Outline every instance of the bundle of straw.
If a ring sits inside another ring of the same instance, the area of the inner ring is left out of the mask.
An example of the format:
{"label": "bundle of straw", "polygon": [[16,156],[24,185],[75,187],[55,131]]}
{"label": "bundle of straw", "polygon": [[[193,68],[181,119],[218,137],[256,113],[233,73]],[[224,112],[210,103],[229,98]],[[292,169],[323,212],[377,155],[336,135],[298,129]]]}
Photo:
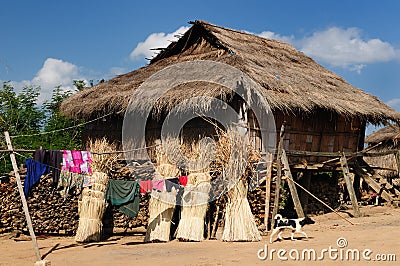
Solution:
{"label": "bundle of straw", "polygon": [[247,188],[245,180],[241,179],[228,193],[228,202],[226,206],[225,215],[225,225],[222,237],[223,241],[261,241],[261,236],[258,230],[247,199]]}
{"label": "bundle of straw", "polygon": [[[179,240],[184,241],[200,241],[204,240],[204,222],[206,214],[208,204],[209,194],[211,187],[210,183],[206,181],[202,181],[196,185],[187,185],[184,190],[182,198],[182,203],[181,218],[178,227],[176,236]],[[190,179],[188,176],[188,183]]]}
{"label": "bundle of straw", "polygon": [[[183,193],[182,198],[181,218],[177,229],[176,236],[180,241],[200,241],[204,240],[204,222],[208,206],[209,195],[211,188],[211,177],[209,173],[209,164],[211,161],[214,154],[213,145],[212,143],[204,143],[192,143],[190,148],[186,146],[185,153],[189,159],[188,164],[188,168],[190,172],[188,176],[188,181]],[[196,172],[198,171],[205,171],[203,172]]]}
{"label": "bundle of straw", "polygon": [[[153,189],[151,193],[151,197],[149,201],[149,219],[146,233],[145,242],[157,241],[162,242],[166,242],[170,240],[171,219],[172,219],[175,208],[176,202],[177,190],[173,187],[171,192],[167,192],[165,188],[160,192]],[[178,177],[180,172],[178,167],[170,163],[166,155],[162,150],[162,146],[157,146],[156,150],[157,164],[154,179],[159,180],[166,180],[166,179]]]}
{"label": "bundle of straw", "polygon": [[170,240],[170,236],[171,220],[173,216],[176,201],[177,191],[173,187],[171,192],[166,192],[165,188],[160,192],[152,189],[149,205],[149,218],[147,230],[144,242],[158,241],[162,242],[166,242]]}
{"label": "bundle of straw", "polygon": [[106,203],[104,199],[104,194],[108,178],[105,173],[98,172],[94,172],[93,175],[94,180],[94,184],[91,189],[85,188],[82,193],[82,199],[79,204],[79,222],[78,227],[75,238],[75,241],[79,242],[83,242],[100,241],[102,236],[102,220],[106,207]]}
{"label": "bundle of straw", "polygon": [[228,132],[222,133],[219,140],[221,142],[218,146],[219,153],[218,157],[221,163],[226,163],[223,167],[223,175],[224,182],[228,191],[228,202],[225,211],[225,225],[222,240],[225,241],[260,241],[261,237],[258,230],[247,199],[247,191],[248,191],[246,179],[244,176],[246,168],[249,162],[249,150],[251,150],[247,136],[242,136],[238,133],[236,131],[228,130]]}
{"label": "bundle of straw", "polygon": [[96,151],[92,155],[92,159],[91,168],[94,172],[98,172],[109,173],[114,167],[120,155],[119,153],[113,153],[116,149],[116,145],[109,143],[107,139],[103,138],[104,139],[89,140],[89,149],[92,151]]}

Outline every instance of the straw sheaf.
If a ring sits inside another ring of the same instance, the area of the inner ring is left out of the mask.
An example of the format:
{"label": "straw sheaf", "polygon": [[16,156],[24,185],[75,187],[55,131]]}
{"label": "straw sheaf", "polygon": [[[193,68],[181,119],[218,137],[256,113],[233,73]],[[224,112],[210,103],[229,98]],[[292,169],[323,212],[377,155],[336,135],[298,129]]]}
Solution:
{"label": "straw sheaf", "polygon": [[[230,65],[244,72],[261,87],[259,93],[265,97],[273,109],[277,109],[287,112],[311,112],[318,108],[330,110],[349,117],[357,116],[373,123],[377,123],[387,120],[400,120],[400,114],[382,102],[376,97],[366,93],[348,83],[339,76],[323,67],[290,45],[281,41],[267,39],[243,32],[220,27],[203,21],[195,21],[190,29],[176,42],[172,43],[153,58],[148,66],[144,67],[84,90],[70,97],[62,103],[61,110],[67,116],[79,118],[88,118],[112,112],[121,114],[125,112],[132,94],[143,82],[153,74],[166,67],[181,62],[195,60],[212,60]],[[212,86],[199,86],[195,83],[189,83],[173,90],[179,90],[179,93],[170,93],[164,96],[156,107],[162,109],[171,109],[170,103],[179,102],[193,95],[203,95],[216,96],[217,90]]]}

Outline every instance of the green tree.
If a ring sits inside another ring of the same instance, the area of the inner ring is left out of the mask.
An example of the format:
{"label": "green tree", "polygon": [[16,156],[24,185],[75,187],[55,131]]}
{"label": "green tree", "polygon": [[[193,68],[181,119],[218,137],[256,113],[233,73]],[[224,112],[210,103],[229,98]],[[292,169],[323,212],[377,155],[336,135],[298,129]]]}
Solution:
{"label": "green tree", "polygon": [[[83,122],[81,121],[67,118],[61,114],[60,109],[61,104],[63,100],[69,97],[73,93],[70,91],[63,91],[61,87],[59,86],[53,89],[52,98],[48,101],[44,101],[44,110],[46,115],[46,119],[44,128],[44,132],[56,132],[44,135],[44,141],[43,146],[47,149],[79,149],[81,146],[81,138],[82,126],[78,126]],[[64,129],[66,130],[59,130]]]}
{"label": "green tree", "polygon": [[8,131],[12,134],[30,134],[39,132],[42,126],[45,115],[44,111],[37,106],[37,100],[39,95],[40,87],[29,87],[27,86],[22,89],[22,92],[17,95],[12,85],[8,82],[4,82],[0,94],[0,128],[2,132]]}
{"label": "green tree", "polygon": [[[81,136],[82,126],[78,126],[83,122],[64,117],[60,112],[60,106],[63,100],[71,95],[72,91],[64,91],[59,87],[54,88],[52,96],[50,100],[44,102],[43,106],[38,106],[37,102],[40,92],[40,87],[24,87],[20,93],[16,93],[14,87],[8,82],[3,82],[0,92],[0,134],[2,135],[4,131],[8,131],[12,136],[21,136],[12,138],[14,148],[35,149],[43,148],[44,149],[80,149],[81,145]],[[0,162],[0,174],[11,170],[11,166],[7,157],[7,163]],[[0,149],[7,149],[4,138],[0,138]],[[18,163],[23,163],[24,158],[18,157]],[[26,154],[28,157],[32,154]]]}

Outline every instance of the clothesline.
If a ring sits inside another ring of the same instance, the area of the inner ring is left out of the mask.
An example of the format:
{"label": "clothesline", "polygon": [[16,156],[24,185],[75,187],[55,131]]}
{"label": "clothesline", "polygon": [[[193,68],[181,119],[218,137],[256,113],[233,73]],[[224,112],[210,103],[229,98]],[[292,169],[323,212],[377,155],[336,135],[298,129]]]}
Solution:
{"label": "clothesline", "polygon": [[[91,154],[100,155],[110,154],[127,153],[152,148],[163,144],[154,144],[156,145],[147,146],[139,148],[127,150],[122,151],[118,151],[102,152],[90,151]],[[36,151],[37,150],[27,149],[18,149],[10,150],[6,149],[8,150],[0,150],[0,153],[13,152],[22,152],[31,153]]]}
{"label": "clothesline", "polygon": [[32,134],[27,134],[10,136],[10,138],[27,137],[44,135],[59,132],[64,131],[88,124],[104,118],[113,114],[114,113],[109,113],[107,114],[89,121],[84,122],[76,125],[65,128],[49,131],[45,132],[41,132]]}

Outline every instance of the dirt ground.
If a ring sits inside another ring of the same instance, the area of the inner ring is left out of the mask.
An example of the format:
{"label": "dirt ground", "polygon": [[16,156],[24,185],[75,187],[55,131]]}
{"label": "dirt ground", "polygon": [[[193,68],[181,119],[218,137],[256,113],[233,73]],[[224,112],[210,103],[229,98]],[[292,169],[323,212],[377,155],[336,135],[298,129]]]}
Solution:
{"label": "dirt ground", "polygon": [[[38,241],[41,253],[44,258],[51,261],[51,265],[200,265],[273,265],[277,264],[294,265],[336,265],[340,263],[344,265],[399,265],[400,257],[400,208],[381,206],[365,206],[360,209],[364,216],[360,218],[349,218],[356,225],[352,225],[332,213],[312,218],[317,222],[313,225],[307,225],[303,230],[308,234],[309,239],[302,238],[300,234],[295,241],[291,241],[289,232],[283,235],[286,240],[269,244],[269,236],[264,236],[262,242],[243,242],[229,243],[218,240],[208,240],[197,243],[180,242],[175,240],[168,243],[143,243],[144,234],[140,233],[128,235],[116,235],[104,242],[81,245],[74,242],[74,237],[39,237]],[[31,241],[16,241],[8,235],[0,235],[0,265],[32,265],[36,261]],[[393,261],[379,261],[375,258],[387,259]],[[268,257],[265,257],[265,248],[267,248]],[[338,243],[338,238],[344,238]],[[356,259],[360,253],[360,260]],[[347,214],[341,213],[348,218]]]}

